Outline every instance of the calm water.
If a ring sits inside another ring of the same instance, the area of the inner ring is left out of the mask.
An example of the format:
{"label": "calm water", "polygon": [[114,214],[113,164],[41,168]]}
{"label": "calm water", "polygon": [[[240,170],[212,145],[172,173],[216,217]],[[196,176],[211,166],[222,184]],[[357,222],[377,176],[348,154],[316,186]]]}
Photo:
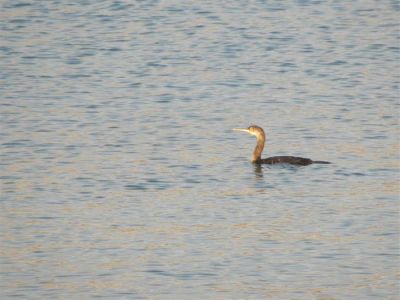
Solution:
{"label": "calm water", "polygon": [[[1,202],[0,221],[0,295],[2,299],[88,299],[92,298],[151,299],[398,299],[399,295],[399,71],[400,67],[399,8],[397,1],[137,1],[42,1],[21,1],[2,0],[0,5]],[[246,127],[253,123],[264,127],[267,133],[266,155],[296,155],[331,161],[332,165],[254,167],[249,161],[255,141],[252,136],[231,131],[233,127]]]}

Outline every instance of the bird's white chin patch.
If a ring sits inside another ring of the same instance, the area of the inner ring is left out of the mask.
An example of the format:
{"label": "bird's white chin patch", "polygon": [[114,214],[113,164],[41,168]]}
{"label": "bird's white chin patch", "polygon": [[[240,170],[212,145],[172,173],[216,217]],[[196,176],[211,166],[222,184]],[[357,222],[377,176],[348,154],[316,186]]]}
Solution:
{"label": "bird's white chin patch", "polygon": [[256,136],[260,135],[256,132],[249,132],[251,131],[247,132],[251,135],[258,137]]}

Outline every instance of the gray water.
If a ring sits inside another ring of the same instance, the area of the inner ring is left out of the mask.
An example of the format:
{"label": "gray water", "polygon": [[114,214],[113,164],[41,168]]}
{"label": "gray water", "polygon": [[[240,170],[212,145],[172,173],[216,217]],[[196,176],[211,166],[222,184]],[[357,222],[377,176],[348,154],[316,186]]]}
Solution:
{"label": "gray water", "polygon": [[[21,1],[3,0],[0,5],[1,202],[0,223],[0,299],[89,299],[94,298],[149,299],[399,299],[399,68],[399,6],[397,1],[129,1]],[[275,166],[254,166],[249,161],[256,140],[248,134],[231,131],[233,127],[246,127],[251,124],[262,126],[268,135],[264,155],[295,155],[331,161],[331,165],[313,165],[305,167]]]}

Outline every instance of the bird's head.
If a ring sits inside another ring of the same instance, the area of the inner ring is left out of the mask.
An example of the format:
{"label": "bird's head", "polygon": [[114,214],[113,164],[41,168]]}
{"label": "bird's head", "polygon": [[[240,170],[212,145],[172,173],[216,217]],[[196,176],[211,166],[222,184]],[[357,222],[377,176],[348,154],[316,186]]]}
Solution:
{"label": "bird's head", "polygon": [[248,129],[242,129],[238,128],[232,129],[236,131],[241,131],[246,132],[257,137],[257,138],[261,137],[265,137],[265,135],[264,130],[260,127],[256,125],[252,125],[247,128]]}

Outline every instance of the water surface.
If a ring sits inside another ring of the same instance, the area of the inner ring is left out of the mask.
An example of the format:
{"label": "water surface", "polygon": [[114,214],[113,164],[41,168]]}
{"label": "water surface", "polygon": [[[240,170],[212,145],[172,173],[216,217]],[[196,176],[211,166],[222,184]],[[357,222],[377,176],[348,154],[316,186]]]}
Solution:
{"label": "water surface", "polygon": [[[1,202],[0,224],[0,294],[2,299],[88,299],[92,298],[153,299],[397,299],[399,295],[399,147],[399,42],[398,3],[394,1],[325,2],[321,1],[236,1],[232,3],[217,1],[79,1],[72,3],[57,1],[18,2],[5,0],[0,5]],[[331,161],[332,165],[313,165],[306,167],[272,166],[254,167],[249,161],[255,141],[251,136],[231,131],[233,127],[246,127],[251,124],[262,126],[268,134],[265,155],[295,155]]]}

